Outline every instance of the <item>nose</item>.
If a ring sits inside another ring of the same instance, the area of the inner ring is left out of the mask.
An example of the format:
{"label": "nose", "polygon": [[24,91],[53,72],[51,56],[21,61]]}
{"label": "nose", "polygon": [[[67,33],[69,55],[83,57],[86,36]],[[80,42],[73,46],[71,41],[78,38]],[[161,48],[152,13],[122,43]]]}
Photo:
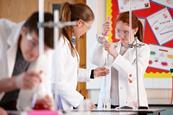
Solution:
{"label": "nose", "polygon": [[31,54],[32,59],[35,60],[37,59],[39,55],[39,51],[38,47],[34,47],[36,48],[33,48],[33,50]]}
{"label": "nose", "polygon": [[125,38],[126,37],[125,33],[121,31],[122,32],[118,32],[118,34],[117,34],[119,38]]}

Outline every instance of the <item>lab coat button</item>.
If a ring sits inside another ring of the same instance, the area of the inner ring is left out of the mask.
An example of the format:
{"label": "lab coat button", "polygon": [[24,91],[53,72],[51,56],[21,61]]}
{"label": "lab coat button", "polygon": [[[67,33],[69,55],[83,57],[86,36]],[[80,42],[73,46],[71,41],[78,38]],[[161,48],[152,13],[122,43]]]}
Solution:
{"label": "lab coat button", "polygon": [[132,74],[129,74],[128,81],[130,83],[134,82],[133,81],[132,78]]}
{"label": "lab coat button", "polygon": [[129,74],[129,77],[132,77],[132,74]]}
{"label": "lab coat button", "polygon": [[134,82],[133,81],[133,80],[129,78],[128,81],[130,83]]}

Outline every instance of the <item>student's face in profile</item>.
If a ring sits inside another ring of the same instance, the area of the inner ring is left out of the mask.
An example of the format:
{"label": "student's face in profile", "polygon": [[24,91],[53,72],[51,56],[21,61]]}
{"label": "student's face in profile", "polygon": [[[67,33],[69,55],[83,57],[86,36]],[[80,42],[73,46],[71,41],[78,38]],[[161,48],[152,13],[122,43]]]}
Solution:
{"label": "student's face in profile", "polygon": [[[19,44],[20,44],[21,51],[25,60],[29,62],[35,61],[38,57],[39,55],[38,40],[38,36],[35,32],[31,32],[31,33],[27,31],[23,30],[22,29],[21,35],[21,39]],[[48,49],[46,46],[44,50],[47,50]]]}
{"label": "student's face in profile", "polygon": [[77,24],[74,28],[74,34],[76,38],[79,38],[83,35],[91,28],[93,21],[89,21],[87,22],[80,19],[80,20],[77,21]]}
{"label": "student's face in profile", "polygon": [[29,62],[35,61],[38,57],[39,52],[38,51],[38,37],[35,32],[30,33],[26,31],[27,32],[22,32],[21,36],[20,45],[20,46],[24,59]]}
{"label": "student's face in profile", "polygon": [[116,24],[115,32],[116,34],[116,38],[117,38],[122,42],[120,43],[127,44],[131,42],[134,41],[134,36],[136,33],[137,29],[132,29],[132,36],[130,39],[129,25],[128,24],[121,21],[118,21]]}

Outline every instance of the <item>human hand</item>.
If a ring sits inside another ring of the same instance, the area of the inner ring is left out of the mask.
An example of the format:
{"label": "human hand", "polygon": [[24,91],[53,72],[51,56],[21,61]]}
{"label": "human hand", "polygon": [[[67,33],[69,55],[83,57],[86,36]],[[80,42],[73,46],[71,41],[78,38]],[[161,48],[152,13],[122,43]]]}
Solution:
{"label": "human hand", "polygon": [[44,98],[37,99],[34,107],[33,108],[33,109],[38,110],[53,110],[53,102],[52,98],[48,95],[44,96]]}
{"label": "human hand", "polygon": [[97,40],[99,43],[104,45],[107,41],[108,42],[107,38],[108,40],[107,36],[101,35],[97,35]]}
{"label": "human hand", "polygon": [[111,20],[109,16],[108,18],[104,24],[103,23],[103,28],[102,35],[106,36],[110,33],[108,32],[111,32]]}
{"label": "human hand", "polygon": [[111,55],[115,58],[118,56],[118,53],[114,45],[115,44],[109,43],[105,43],[104,46],[105,50]]}
{"label": "human hand", "polygon": [[111,33],[111,21],[109,16],[108,18],[104,24],[103,23],[103,27],[102,34],[97,36],[97,39],[99,43],[104,44],[107,42],[108,42],[108,35],[110,31]]}
{"label": "human hand", "polygon": [[13,78],[15,78],[15,84],[17,88],[24,89],[31,89],[37,86],[41,83],[42,79],[41,74],[42,76],[42,71],[38,72],[32,71],[26,71],[28,72],[24,72],[17,76]]}
{"label": "human hand", "polygon": [[0,106],[0,115],[8,115],[6,111],[2,108]]}
{"label": "human hand", "polygon": [[86,99],[80,104],[78,109],[81,110],[89,111],[96,108],[95,104],[93,102],[92,103],[90,99]]}
{"label": "human hand", "polygon": [[96,105],[94,103],[90,103],[89,107],[89,111],[90,110],[96,109]]}
{"label": "human hand", "polygon": [[109,69],[108,69],[104,67],[98,67],[94,69],[94,77],[106,76],[109,72]]}

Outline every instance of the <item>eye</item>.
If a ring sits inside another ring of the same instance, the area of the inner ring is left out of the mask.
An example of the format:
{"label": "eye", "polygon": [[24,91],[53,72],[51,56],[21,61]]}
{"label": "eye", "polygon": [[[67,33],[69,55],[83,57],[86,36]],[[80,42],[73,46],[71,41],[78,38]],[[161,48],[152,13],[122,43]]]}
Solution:
{"label": "eye", "polygon": [[117,31],[119,34],[121,32],[118,28]]}
{"label": "eye", "polygon": [[37,45],[37,43],[36,42],[32,42],[33,46],[36,47]]}
{"label": "eye", "polygon": [[129,34],[129,31],[124,31],[124,32],[126,35]]}

